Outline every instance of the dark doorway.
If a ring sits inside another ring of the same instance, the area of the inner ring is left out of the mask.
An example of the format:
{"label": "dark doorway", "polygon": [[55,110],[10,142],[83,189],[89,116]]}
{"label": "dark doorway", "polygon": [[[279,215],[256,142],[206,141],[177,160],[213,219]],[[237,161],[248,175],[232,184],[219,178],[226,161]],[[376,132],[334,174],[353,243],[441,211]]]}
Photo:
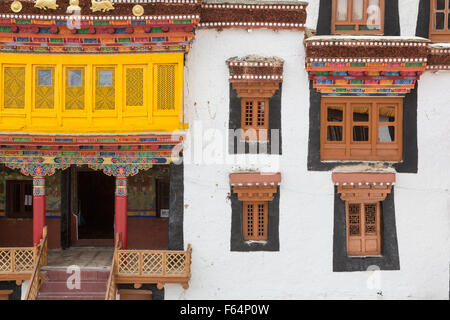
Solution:
{"label": "dark doorway", "polygon": [[107,176],[100,171],[94,171],[90,172],[78,172],[78,239],[113,239],[114,229],[115,191],[115,181],[114,177]]}

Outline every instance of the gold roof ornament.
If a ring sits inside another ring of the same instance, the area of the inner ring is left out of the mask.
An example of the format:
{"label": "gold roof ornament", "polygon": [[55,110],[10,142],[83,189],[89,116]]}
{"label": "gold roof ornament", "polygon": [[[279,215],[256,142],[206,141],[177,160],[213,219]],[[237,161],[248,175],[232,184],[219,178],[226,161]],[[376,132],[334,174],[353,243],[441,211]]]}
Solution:
{"label": "gold roof ornament", "polygon": [[57,6],[56,0],[35,0],[35,2],[34,7],[45,10],[50,9],[56,10],[59,6],[58,4]]}
{"label": "gold roof ornament", "polygon": [[67,13],[78,12],[76,11],[81,11],[81,7],[79,5],[79,0],[70,0],[69,3],[70,4],[68,8],[67,9]]}
{"label": "gold roof ornament", "polygon": [[22,4],[18,1],[13,1],[11,4],[11,10],[16,13],[20,12],[22,9]]}
{"label": "gold roof ornament", "polygon": [[114,10],[114,8],[113,3],[109,0],[100,0],[102,1],[91,0],[92,7],[91,5],[90,10],[91,8],[92,12],[100,11],[104,12],[112,10]]}
{"label": "gold roof ornament", "polygon": [[143,15],[144,13],[144,8],[140,5],[135,5],[132,10],[134,16],[138,16],[138,17]]}

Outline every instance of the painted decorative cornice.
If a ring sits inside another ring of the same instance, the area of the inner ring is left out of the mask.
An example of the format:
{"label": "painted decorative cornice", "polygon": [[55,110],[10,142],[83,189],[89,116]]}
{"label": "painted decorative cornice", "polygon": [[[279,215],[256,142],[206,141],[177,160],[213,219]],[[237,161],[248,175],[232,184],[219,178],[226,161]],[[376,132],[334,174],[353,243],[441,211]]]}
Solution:
{"label": "painted decorative cornice", "polygon": [[306,68],[309,74],[309,79],[313,81],[313,87],[319,92],[325,95],[392,96],[403,96],[415,87],[415,83],[426,69],[428,58],[430,40],[417,37],[410,38],[385,36],[314,36],[305,40],[306,52]]}
{"label": "painted decorative cornice", "polygon": [[72,165],[87,165],[94,170],[103,170],[105,174],[117,176],[128,176],[137,174],[139,170],[145,170],[159,164],[168,164],[179,159],[178,152],[182,150],[182,143],[183,137],[179,135],[113,136],[58,136],[36,135],[0,135],[0,163],[12,169],[20,169],[23,174],[30,175],[49,175],[54,174],[56,169],[65,169]]}
{"label": "painted decorative cornice", "polygon": [[233,28],[256,29],[262,28],[277,29],[291,29],[304,30],[306,19],[306,12],[307,2],[288,2],[290,3],[276,1],[270,2],[256,2],[242,1],[240,2],[202,3],[201,9],[201,20],[198,28],[211,28],[216,29]]}
{"label": "painted decorative cornice", "polygon": [[429,46],[427,66],[427,70],[435,71],[442,70],[450,70],[450,44],[446,43],[436,43]]}
{"label": "painted decorative cornice", "polygon": [[[5,0],[0,2],[0,52],[11,53],[35,53],[88,54],[140,53],[163,52],[188,52],[194,37],[194,31],[200,20],[200,1],[184,1],[178,0],[162,2],[158,1],[134,1],[114,2],[114,10],[91,12],[91,0],[79,0],[78,4],[81,10],[68,10],[70,1],[58,2],[59,8],[45,10],[34,7],[34,2],[21,0],[23,7],[20,12],[13,12],[11,8],[12,0]],[[142,7],[141,14],[136,15],[136,4]]]}
{"label": "painted decorative cornice", "polygon": [[264,57],[251,55],[241,58],[235,57],[229,58],[226,62],[229,68],[230,74],[229,78],[230,82],[249,81],[261,81],[282,82],[283,76],[283,70],[284,60],[276,57]]}

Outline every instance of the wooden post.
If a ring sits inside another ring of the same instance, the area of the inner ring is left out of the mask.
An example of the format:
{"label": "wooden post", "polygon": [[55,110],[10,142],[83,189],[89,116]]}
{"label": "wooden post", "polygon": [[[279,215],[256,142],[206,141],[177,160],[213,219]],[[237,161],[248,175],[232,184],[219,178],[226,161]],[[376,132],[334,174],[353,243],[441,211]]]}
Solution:
{"label": "wooden post", "polygon": [[43,229],[45,225],[45,209],[46,205],[45,198],[45,178],[40,176],[34,176],[33,179],[33,245],[38,245],[43,236]]}
{"label": "wooden post", "polygon": [[122,245],[122,249],[126,249],[127,245],[127,177],[116,177],[115,205],[115,234],[119,233],[120,240]]}

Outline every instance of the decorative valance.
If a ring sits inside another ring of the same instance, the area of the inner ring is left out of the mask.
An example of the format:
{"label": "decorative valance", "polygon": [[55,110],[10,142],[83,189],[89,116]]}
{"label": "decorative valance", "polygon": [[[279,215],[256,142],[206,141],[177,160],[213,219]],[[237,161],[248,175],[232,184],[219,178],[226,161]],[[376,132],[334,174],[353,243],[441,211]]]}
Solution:
{"label": "decorative valance", "polygon": [[248,1],[226,1],[219,3],[203,3],[201,7],[201,20],[198,28],[213,28],[217,29],[232,28],[257,29],[261,28],[278,29],[304,30],[307,15],[306,12],[307,2],[291,1],[284,1],[281,3],[278,1],[264,1],[264,2],[252,0]]}
{"label": "decorative valance", "polygon": [[440,70],[446,70],[450,71],[450,43],[437,43],[435,44],[430,44],[429,48],[427,70],[435,71]]}
{"label": "decorative valance", "polygon": [[392,187],[395,183],[395,173],[363,173],[353,172],[349,173],[345,172],[332,172],[332,180],[335,186],[337,186],[337,192],[341,194],[341,199],[345,201],[383,201],[391,191]]}
{"label": "decorative valance", "polygon": [[17,53],[50,53],[83,54],[139,53],[162,52],[187,52],[194,37],[194,31],[200,20],[201,0],[167,0],[163,1],[157,0],[106,0],[100,1],[94,5],[90,0],[76,0],[77,5],[70,5],[69,0],[61,1],[48,0],[42,1],[36,7],[34,1],[26,0],[21,0],[19,5],[12,0],[1,0],[0,5],[0,52]]}
{"label": "decorative valance", "polygon": [[313,81],[313,87],[323,95],[370,96],[403,96],[408,93],[414,88],[416,82],[425,70],[427,65],[429,40],[416,37],[411,38],[395,37],[361,36],[357,37],[351,36],[316,36],[305,39],[307,70],[309,74],[309,79]]}
{"label": "decorative valance", "polygon": [[276,193],[278,186],[281,182],[281,173],[253,173],[233,173],[229,175],[230,184],[233,188],[233,192],[237,194],[240,201],[272,201],[274,193]]}
{"label": "decorative valance", "polygon": [[56,169],[64,170],[72,165],[86,165],[95,170],[102,170],[105,174],[115,176],[131,176],[136,174],[141,170],[145,170],[159,164],[168,164],[179,159],[179,154],[182,150],[183,135],[134,135],[112,136],[70,136],[62,135],[58,136],[42,135],[0,135],[0,163],[12,169],[19,169],[24,175],[41,176],[54,174]]}
{"label": "decorative valance", "polygon": [[229,68],[230,74],[229,79],[240,98],[269,98],[273,96],[275,91],[279,89],[279,85],[282,81],[283,68],[284,60],[276,57],[263,57],[250,55],[242,58],[234,57],[230,58],[226,62]]}

